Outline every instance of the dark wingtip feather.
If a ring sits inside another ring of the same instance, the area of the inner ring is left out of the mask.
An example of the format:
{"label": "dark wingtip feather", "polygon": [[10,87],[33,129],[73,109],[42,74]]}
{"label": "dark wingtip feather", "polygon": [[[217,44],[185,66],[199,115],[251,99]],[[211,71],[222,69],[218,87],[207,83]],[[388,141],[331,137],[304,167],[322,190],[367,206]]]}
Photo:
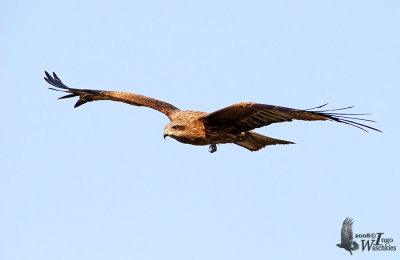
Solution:
{"label": "dark wingtip feather", "polygon": [[45,72],[45,73],[48,79],[49,77],[49,79],[52,78],[50,74],[46,71]]}
{"label": "dark wingtip feather", "polygon": [[62,84],[62,82],[58,77],[54,71],[53,74],[54,78],[57,83]]}
{"label": "dark wingtip feather", "polygon": [[54,86],[55,86],[57,85],[52,76],[46,71],[45,72],[46,77],[43,78],[50,84]]}
{"label": "dark wingtip feather", "polygon": [[[62,83],[62,82],[58,77],[54,71],[52,77],[46,70],[45,73],[46,77],[44,78],[46,81],[48,83],[53,86],[57,88],[68,90],[71,90],[67,86]],[[55,90],[54,88],[53,90]]]}
{"label": "dark wingtip feather", "polygon": [[49,82],[49,84],[57,87],[57,84],[51,75],[46,71],[45,72],[46,77],[43,78],[45,79],[48,84]]}
{"label": "dark wingtip feather", "polygon": [[[68,94],[59,98],[57,99],[64,99],[79,96],[80,94],[74,89],[68,87],[62,83],[62,82],[58,77],[54,71],[52,77],[46,70],[45,73],[46,77],[43,78],[46,80],[47,83],[55,87],[54,88],[50,87],[48,88],[55,91],[65,92],[70,94]],[[79,99],[77,103],[76,102],[75,107],[77,107],[85,103],[86,101]]]}
{"label": "dark wingtip feather", "polygon": [[57,99],[64,99],[74,97],[79,96],[79,94],[73,93],[71,94],[70,94],[63,96]]}
{"label": "dark wingtip feather", "polygon": [[58,89],[50,87],[48,89],[56,91],[69,93],[69,91],[67,90],[62,89]]}
{"label": "dark wingtip feather", "polygon": [[[367,114],[363,114],[345,113],[341,113],[331,112],[334,111],[345,110],[350,109],[355,107],[353,106],[348,106],[350,107],[346,107],[335,109],[331,109],[315,111],[311,111],[309,112],[316,113],[322,115],[324,115],[327,119],[346,124],[356,127],[368,133],[368,129],[372,130],[383,133],[382,132],[382,131],[378,129],[356,121],[376,122],[375,121],[368,119],[361,118],[357,117],[352,117],[354,116],[358,116],[369,115]],[[304,110],[307,111],[312,110],[318,108],[324,107],[326,104],[323,105],[315,108]]]}
{"label": "dark wingtip feather", "polygon": [[366,129],[377,131],[382,133],[382,131],[378,129],[362,123],[356,121],[356,120],[361,121],[375,122],[376,121],[366,119],[349,117],[346,116],[332,115],[327,114],[330,120],[334,120],[335,121],[353,126],[358,128],[366,132],[370,132]]}
{"label": "dark wingtip feather", "polygon": [[44,76],[45,81],[50,84],[54,86],[54,83],[49,79],[45,77]]}
{"label": "dark wingtip feather", "polygon": [[86,103],[87,101],[81,98],[75,103],[74,108],[76,108]]}
{"label": "dark wingtip feather", "polygon": [[324,107],[328,105],[330,103],[325,103],[325,104],[315,107],[303,110],[306,111],[312,110]]}

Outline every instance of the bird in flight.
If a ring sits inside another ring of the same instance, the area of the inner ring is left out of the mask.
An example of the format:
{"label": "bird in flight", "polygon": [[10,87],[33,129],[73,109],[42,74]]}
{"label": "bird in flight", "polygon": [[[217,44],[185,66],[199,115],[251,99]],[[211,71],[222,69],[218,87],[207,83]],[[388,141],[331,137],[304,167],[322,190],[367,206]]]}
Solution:
{"label": "bird in flight", "polygon": [[341,244],[337,244],[338,247],[343,248],[348,251],[349,251],[352,256],[352,251],[359,249],[359,246],[357,242],[353,241],[353,232],[352,227],[354,223],[353,219],[347,217],[343,222],[341,230]]}
{"label": "bird in flight", "polygon": [[377,129],[362,123],[359,121],[375,122],[371,120],[353,117],[362,115],[364,114],[355,114],[337,113],[337,111],[352,108],[350,107],[328,110],[316,110],[325,106],[326,104],[315,108],[303,110],[251,102],[241,102],[221,109],[211,113],[187,110],[181,110],[174,106],[166,102],[149,97],[137,94],[125,92],[69,88],[59,79],[54,72],[52,77],[46,70],[44,79],[51,85],[50,89],[68,93],[58,99],[77,97],[79,98],[74,107],[77,107],[89,102],[101,100],[108,100],[121,102],[136,106],[142,106],[151,108],[161,112],[170,119],[170,123],[165,126],[164,133],[164,138],[170,137],[182,143],[194,145],[209,145],[209,152],[213,153],[217,151],[217,144],[233,143],[252,151],[257,151],[269,145],[286,144],[293,144],[293,142],[273,138],[251,131],[253,129],[281,122],[288,122],[293,120],[316,121],[320,120],[325,121],[329,120],[351,125],[366,131],[367,129],[382,132]]}

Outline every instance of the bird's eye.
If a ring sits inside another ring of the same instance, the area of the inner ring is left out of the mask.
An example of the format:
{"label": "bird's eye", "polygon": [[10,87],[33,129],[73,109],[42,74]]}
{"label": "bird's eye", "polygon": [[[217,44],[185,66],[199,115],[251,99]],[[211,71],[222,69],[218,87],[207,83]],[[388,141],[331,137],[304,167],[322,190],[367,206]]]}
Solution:
{"label": "bird's eye", "polygon": [[173,125],[171,128],[175,130],[182,130],[184,127],[180,125]]}

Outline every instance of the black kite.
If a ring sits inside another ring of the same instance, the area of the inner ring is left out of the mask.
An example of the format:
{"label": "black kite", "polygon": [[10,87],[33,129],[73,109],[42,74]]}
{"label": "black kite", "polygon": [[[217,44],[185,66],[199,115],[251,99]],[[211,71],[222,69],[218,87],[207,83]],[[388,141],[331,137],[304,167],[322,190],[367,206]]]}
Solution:
{"label": "black kite", "polygon": [[49,73],[45,72],[47,77],[43,78],[54,87],[49,89],[70,93],[60,98],[61,99],[75,97],[80,97],[74,107],[77,107],[88,102],[100,100],[109,100],[123,102],[131,105],[148,107],[159,111],[163,113],[172,121],[166,125],[164,133],[164,138],[168,136],[173,138],[180,142],[193,145],[210,145],[209,151],[212,153],[217,150],[216,144],[233,143],[246,148],[251,151],[257,151],[268,145],[285,144],[294,144],[288,141],[271,138],[252,131],[251,130],[274,123],[296,120],[315,121],[320,120],[324,121],[329,120],[347,124],[357,127],[365,131],[370,130],[381,131],[377,129],[355,121],[358,120],[373,122],[372,120],[350,117],[362,114],[349,114],[332,112],[347,109],[352,107],[338,109],[315,111],[325,105],[321,106],[312,109],[302,110],[250,102],[244,102],[238,103],[211,113],[187,110],[183,111],[168,103],[149,97],[137,94],[117,91],[108,91],[70,88],[63,84],[54,72],[52,77]]}

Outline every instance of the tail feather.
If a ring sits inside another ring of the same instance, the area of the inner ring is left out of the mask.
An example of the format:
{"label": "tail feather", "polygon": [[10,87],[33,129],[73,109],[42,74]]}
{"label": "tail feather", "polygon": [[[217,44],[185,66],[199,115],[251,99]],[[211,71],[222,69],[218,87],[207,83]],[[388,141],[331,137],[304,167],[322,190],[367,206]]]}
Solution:
{"label": "tail feather", "polygon": [[245,148],[251,151],[257,151],[269,145],[286,144],[293,144],[295,143],[289,141],[271,138],[252,131],[246,132],[245,136],[241,138],[242,139],[234,143]]}

